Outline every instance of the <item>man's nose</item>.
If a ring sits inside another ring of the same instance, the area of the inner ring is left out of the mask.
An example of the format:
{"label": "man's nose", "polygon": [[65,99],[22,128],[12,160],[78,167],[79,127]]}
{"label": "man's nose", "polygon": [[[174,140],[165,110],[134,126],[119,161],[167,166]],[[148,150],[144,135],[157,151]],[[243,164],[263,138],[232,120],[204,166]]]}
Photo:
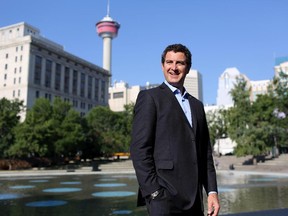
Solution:
{"label": "man's nose", "polygon": [[171,67],[173,70],[177,70],[177,64],[176,63],[172,63]]}

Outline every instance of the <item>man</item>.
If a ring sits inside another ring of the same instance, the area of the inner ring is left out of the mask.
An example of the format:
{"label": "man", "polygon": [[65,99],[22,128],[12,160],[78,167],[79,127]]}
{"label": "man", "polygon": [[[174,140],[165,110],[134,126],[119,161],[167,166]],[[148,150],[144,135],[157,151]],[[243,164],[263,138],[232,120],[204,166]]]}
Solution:
{"label": "man", "polygon": [[214,167],[208,129],[203,104],[185,91],[184,84],[184,80],[190,69],[191,65],[191,53],[183,44],[174,44],[168,46],[164,51],[161,59],[165,82],[155,88],[141,91],[138,96],[135,106],[132,133],[131,156],[139,184],[138,205],[142,205],[146,204],[149,215],[154,216],[204,216],[204,211],[202,197],[203,186],[208,195],[208,216],[217,216],[220,209],[217,192],[216,172]]}

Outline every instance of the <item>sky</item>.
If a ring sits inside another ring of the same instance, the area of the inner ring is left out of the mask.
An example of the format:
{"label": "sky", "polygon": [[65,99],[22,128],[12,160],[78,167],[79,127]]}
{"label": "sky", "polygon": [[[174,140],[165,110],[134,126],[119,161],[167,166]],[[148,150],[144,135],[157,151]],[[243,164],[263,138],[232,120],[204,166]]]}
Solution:
{"label": "sky", "polygon": [[[282,0],[110,0],[110,16],[121,25],[117,37],[112,40],[112,82],[124,81],[130,85],[145,85],[147,81],[152,84],[160,84],[165,80],[161,68],[161,53],[169,44],[181,43],[187,46],[192,54],[192,68],[202,73],[203,85],[204,104],[215,104],[217,95],[218,79],[227,68],[235,67],[252,81],[272,79],[274,75],[275,58],[284,56],[288,56],[288,0]],[[103,45],[102,38],[97,35],[95,24],[107,15],[107,0],[1,0],[0,27],[11,25],[21,22],[25,22],[39,29],[42,36],[64,46],[64,50],[95,64],[102,67],[102,59]]]}

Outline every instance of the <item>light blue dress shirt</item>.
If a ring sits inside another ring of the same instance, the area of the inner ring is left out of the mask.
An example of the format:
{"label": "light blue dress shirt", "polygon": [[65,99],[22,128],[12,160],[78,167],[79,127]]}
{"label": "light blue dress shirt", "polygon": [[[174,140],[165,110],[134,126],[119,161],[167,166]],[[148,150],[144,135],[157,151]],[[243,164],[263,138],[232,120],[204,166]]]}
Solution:
{"label": "light blue dress shirt", "polygon": [[182,95],[180,90],[175,87],[171,85],[165,80],[164,82],[171,90],[174,94],[185,115],[191,126],[192,128],[192,118],[190,104],[188,98],[188,93],[184,87],[184,91],[183,95]]}

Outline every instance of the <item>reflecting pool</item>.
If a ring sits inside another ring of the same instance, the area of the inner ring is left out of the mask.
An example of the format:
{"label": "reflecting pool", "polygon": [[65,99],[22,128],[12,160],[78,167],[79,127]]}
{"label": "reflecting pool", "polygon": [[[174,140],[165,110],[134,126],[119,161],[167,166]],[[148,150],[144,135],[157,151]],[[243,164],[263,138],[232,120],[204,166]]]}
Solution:
{"label": "reflecting pool", "polygon": [[[115,174],[103,175],[99,174],[83,175],[79,175],[75,175],[26,177],[0,177],[0,209],[1,215],[9,215],[34,216],[45,215],[54,216],[94,215],[99,216],[120,215],[147,216],[145,207],[137,208],[136,203],[138,185],[134,174]],[[288,176],[258,175],[250,175],[234,172],[225,172],[218,174],[219,194],[221,205],[221,215],[233,213],[246,212],[283,208],[288,208]]]}

